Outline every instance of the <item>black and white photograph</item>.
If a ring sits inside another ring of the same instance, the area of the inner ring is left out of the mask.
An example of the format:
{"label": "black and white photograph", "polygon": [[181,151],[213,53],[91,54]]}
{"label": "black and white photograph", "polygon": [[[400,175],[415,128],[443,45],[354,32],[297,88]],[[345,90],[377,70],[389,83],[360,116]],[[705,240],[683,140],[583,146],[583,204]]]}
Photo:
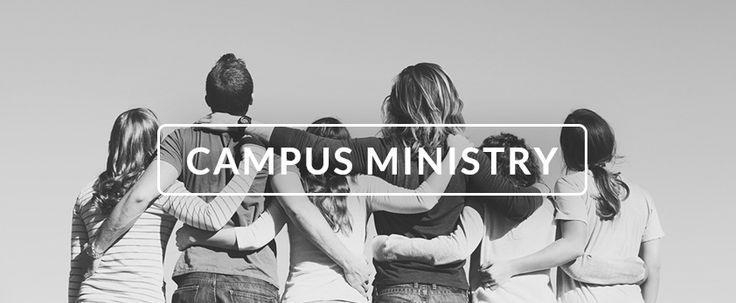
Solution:
{"label": "black and white photograph", "polygon": [[732,279],[736,204],[728,189],[734,181],[733,137],[736,93],[736,2],[714,0],[632,1],[338,1],[9,1],[0,2],[0,81],[3,173],[2,268],[0,302],[137,303],[358,302],[397,303],[648,303],[729,302]]}

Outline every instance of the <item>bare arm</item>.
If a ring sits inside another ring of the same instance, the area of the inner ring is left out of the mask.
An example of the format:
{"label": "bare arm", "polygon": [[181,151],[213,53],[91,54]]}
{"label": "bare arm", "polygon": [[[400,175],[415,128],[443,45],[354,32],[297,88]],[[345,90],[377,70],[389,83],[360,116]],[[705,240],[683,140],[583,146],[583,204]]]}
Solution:
{"label": "bare arm", "polygon": [[432,239],[414,238],[409,238],[401,235],[379,236],[374,239],[373,246],[374,258],[378,261],[414,261],[434,265],[443,265],[467,259],[470,255],[481,242],[485,229],[482,217],[482,206],[465,206],[461,215],[460,221],[455,231],[449,235],[438,236]]}
{"label": "bare arm", "polygon": [[146,209],[155,198],[159,196],[159,192],[157,188],[157,176],[159,172],[157,162],[160,162],[160,182],[162,188],[166,188],[174,182],[179,174],[178,170],[173,166],[165,161],[153,161],[148,167],[139,180],[117,204],[97,232],[96,237],[93,243],[93,249],[97,252],[104,252],[110,247],[124,234],[131,228],[138,218]]}
{"label": "bare arm", "polygon": [[[205,125],[208,124],[214,124],[218,125],[231,124],[237,124],[241,117],[228,114],[228,113],[215,112],[207,115],[194,122],[197,124],[206,124],[201,126],[214,130],[223,132],[228,130],[228,127]],[[250,125],[247,126],[247,133],[267,142],[270,141],[271,135],[274,129],[272,126],[257,126],[258,122],[252,120]]]}
{"label": "bare arm", "polygon": [[523,257],[488,265],[483,265],[481,275],[484,282],[489,283],[492,289],[497,286],[502,284],[512,277],[516,275],[543,270],[558,266],[569,262],[582,255],[585,247],[586,241],[585,222],[574,220],[563,220],[560,225],[562,237],[543,249],[535,253]]}
{"label": "bare arm", "polygon": [[647,278],[647,272],[644,261],[638,257],[626,259],[614,259],[605,257],[595,256],[588,254],[584,254],[571,263],[559,267],[572,279],[585,283],[601,285],[634,284],[640,283]]}
{"label": "bare arm", "polygon": [[641,286],[643,298],[646,303],[655,303],[657,300],[660,281],[660,270],[661,266],[660,255],[660,245],[661,239],[656,239],[644,242],[641,244],[639,256],[644,260],[648,273],[648,277]]}
{"label": "bare arm", "polygon": [[230,250],[240,250],[242,251],[259,249],[271,242],[286,223],[286,216],[283,210],[279,204],[274,202],[270,204],[266,210],[251,224],[246,226],[222,229],[216,232],[209,232],[185,226],[178,230],[176,236],[177,247],[181,250],[186,249],[187,247],[196,245],[222,248]]}
{"label": "bare arm", "polygon": [[[318,208],[305,196],[281,196],[278,201],[291,221],[302,229],[311,242],[321,250],[342,268],[347,282],[354,288],[366,295],[368,277],[370,270],[366,261],[362,256],[353,255],[343,244],[329,225],[324,219]],[[304,192],[298,174],[290,170],[286,175],[277,174],[272,177],[272,187],[275,192],[294,193]]]}

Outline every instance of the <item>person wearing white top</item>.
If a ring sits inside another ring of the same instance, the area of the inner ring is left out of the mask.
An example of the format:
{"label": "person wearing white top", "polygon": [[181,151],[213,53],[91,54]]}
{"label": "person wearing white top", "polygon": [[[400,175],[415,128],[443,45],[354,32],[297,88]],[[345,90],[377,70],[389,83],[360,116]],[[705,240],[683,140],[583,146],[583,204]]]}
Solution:
{"label": "person wearing white top", "polygon": [[[183,228],[177,232],[177,246],[182,249],[192,245],[200,245],[220,247],[236,247],[241,250],[251,250],[258,249],[272,240],[288,220],[289,227],[290,255],[290,267],[282,302],[342,301],[355,302],[367,302],[367,298],[346,282],[339,267],[317,247],[310,242],[297,225],[287,218],[286,214],[279,204],[273,203],[251,226],[224,229],[214,234],[190,228]],[[347,250],[356,255],[362,255],[366,238],[366,224],[370,214],[377,211],[383,211],[406,214],[426,212],[434,207],[438,200],[438,196],[424,196],[423,193],[442,193],[452,177],[448,169],[454,170],[459,163],[459,159],[445,158],[442,163],[444,174],[432,174],[415,191],[396,186],[374,176],[360,175],[346,178],[347,192],[374,193],[403,193],[415,195],[391,196],[372,195],[368,196],[348,196],[343,198],[342,216],[338,215],[340,207],[333,199],[328,197],[321,199],[312,198],[312,203],[316,204]],[[304,186],[299,182],[299,175],[292,169],[285,175],[276,175],[271,178],[274,191],[291,193],[308,191],[313,192],[320,187],[309,183],[314,176],[302,175]],[[336,127],[320,127],[307,130],[321,136],[343,139],[336,132],[346,135],[346,130],[336,130]],[[472,146],[466,139],[458,135],[450,135],[447,140],[449,146],[460,150]],[[319,192],[336,192],[339,188],[331,178],[341,178],[336,176],[324,177],[328,181]],[[336,119],[329,118],[319,120],[313,124],[340,124]],[[289,197],[296,198],[306,200],[306,197]],[[287,203],[295,203],[294,199]]]}
{"label": "person wearing white top", "polygon": [[[440,236],[430,240],[422,239],[411,239],[398,235],[378,237],[374,240],[374,258],[385,261],[404,260],[413,260],[436,265],[446,264],[467,258],[474,249],[476,249],[471,258],[469,275],[473,302],[536,303],[557,302],[550,283],[550,268],[541,268],[540,270],[515,274],[502,283],[490,281],[486,271],[496,265],[525,257],[545,248],[555,241],[555,207],[551,201],[546,200],[536,208],[530,216],[523,220],[509,217],[493,209],[484,206],[483,201],[474,201],[464,211],[457,229],[450,236]],[[588,252],[561,268],[570,276],[579,281],[604,285],[625,283],[632,284],[642,281],[647,276],[643,261],[639,257],[618,258]],[[504,154],[498,157],[499,171],[504,172],[509,170],[499,168],[508,167],[508,147],[519,147],[529,149],[524,140],[510,134],[502,134],[485,139],[482,147],[502,147],[506,149]],[[504,175],[518,186],[528,186],[541,179],[536,160],[532,155],[524,165],[530,168],[531,174]],[[571,220],[564,216],[559,216],[559,220]],[[574,189],[564,189],[569,192]]]}

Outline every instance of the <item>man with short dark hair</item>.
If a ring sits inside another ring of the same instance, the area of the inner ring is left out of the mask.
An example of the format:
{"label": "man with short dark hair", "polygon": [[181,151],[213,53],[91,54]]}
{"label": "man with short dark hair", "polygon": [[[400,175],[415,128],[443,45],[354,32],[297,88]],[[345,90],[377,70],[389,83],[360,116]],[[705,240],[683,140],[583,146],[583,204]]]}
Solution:
{"label": "man with short dark hair", "polygon": [[[120,236],[126,232],[153,199],[159,195],[156,185],[156,174],[160,172],[160,187],[166,188],[177,179],[183,183],[188,191],[195,193],[219,193],[233,175],[233,171],[227,169],[217,174],[213,173],[223,150],[229,149],[239,163],[241,157],[237,147],[241,144],[251,144],[263,146],[261,142],[243,134],[242,128],[226,132],[210,132],[202,129],[183,128],[173,131],[161,144],[159,170],[155,162],[151,164],[140,180],[117,205],[102,227],[91,247],[92,255],[100,255],[112,245]],[[242,252],[203,247],[190,247],[183,252],[174,269],[173,278],[179,286],[173,297],[173,302],[274,302],[278,301],[277,272],[274,241],[257,251]],[[207,76],[205,101],[213,112],[220,112],[244,117],[252,103],[253,81],[244,61],[231,54],[225,54],[217,62]],[[266,208],[264,196],[249,196],[244,198],[241,205],[225,227],[246,226],[252,223]],[[264,193],[267,183],[267,171],[260,170],[250,188],[249,193]],[[187,168],[187,161],[200,171],[209,169],[210,173],[199,175]],[[194,148],[205,147],[210,153],[197,153],[189,159],[188,155]],[[215,197],[205,197],[208,202]]]}

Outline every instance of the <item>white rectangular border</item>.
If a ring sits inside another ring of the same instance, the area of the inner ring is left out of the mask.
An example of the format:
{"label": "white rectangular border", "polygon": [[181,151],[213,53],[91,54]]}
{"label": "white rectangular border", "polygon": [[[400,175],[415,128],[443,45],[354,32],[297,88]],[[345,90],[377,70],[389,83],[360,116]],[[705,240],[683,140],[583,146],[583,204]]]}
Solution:
{"label": "white rectangular border", "polygon": [[265,197],[278,196],[388,196],[465,196],[469,197],[474,196],[484,197],[495,196],[540,196],[544,197],[548,196],[552,197],[559,196],[581,196],[587,193],[588,187],[588,178],[585,178],[583,191],[575,193],[464,193],[351,193],[338,194],[336,193],[325,193],[321,194],[307,193],[167,193],[161,189],[160,168],[161,135],[164,128],[173,128],[196,127],[204,128],[209,127],[251,128],[260,127],[279,127],[302,128],[313,126],[318,126],[323,127],[327,126],[356,127],[372,127],[376,128],[393,127],[454,127],[477,128],[484,127],[507,128],[521,127],[522,128],[531,128],[535,127],[544,128],[554,128],[577,127],[583,129],[584,133],[584,155],[585,171],[588,171],[588,130],[584,125],[580,124],[315,124],[195,124],[161,124],[157,132],[157,189],[160,195],[169,196],[240,196],[244,197],[253,196]]}

